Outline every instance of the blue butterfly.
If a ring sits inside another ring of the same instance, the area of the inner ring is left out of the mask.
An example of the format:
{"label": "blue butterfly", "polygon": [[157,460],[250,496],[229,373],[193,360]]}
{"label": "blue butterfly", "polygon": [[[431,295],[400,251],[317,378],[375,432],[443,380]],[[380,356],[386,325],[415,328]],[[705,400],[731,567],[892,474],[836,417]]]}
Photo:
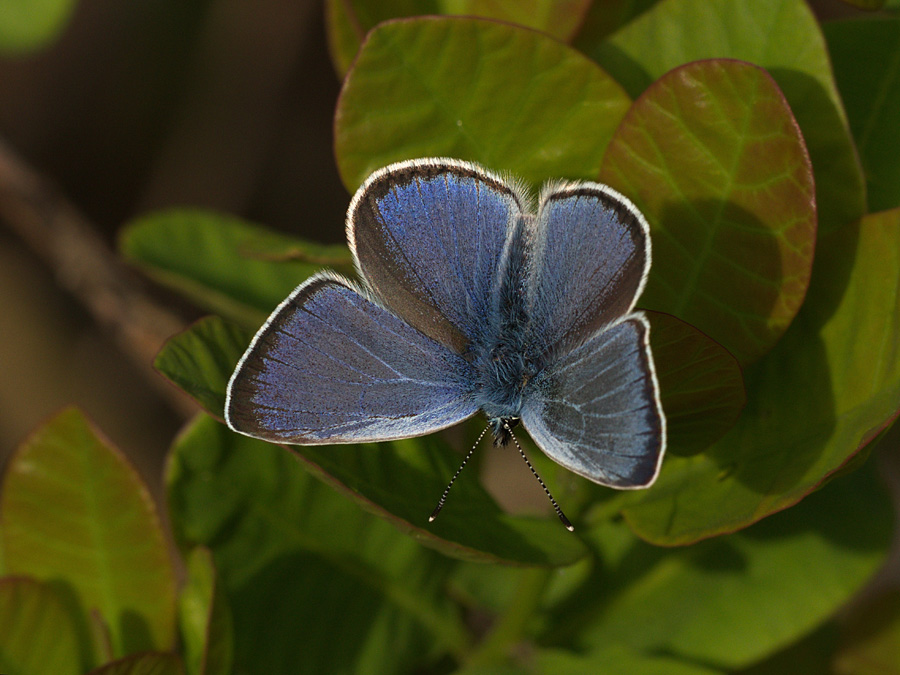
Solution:
{"label": "blue butterfly", "polygon": [[325,271],[305,281],[281,303],[258,332],[235,369],[228,386],[225,416],[230,429],[268,441],[301,445],[368,442],[421,436],[454,425],[482,411],[498,444],[505,444],[519,421],[549,458],[593,482],[620,489],[648,487],[655,480],[664,454],[666,430],[645,315],[633,308],[645,285],[651,259],[648,222],[630,201],[607,186],[589,182],[551,182],[544,187],[534,210],[524,188],[472,163],[442,157],[395,163],[373,173],[352,198],[346,222],[347,236],[362,286]]}

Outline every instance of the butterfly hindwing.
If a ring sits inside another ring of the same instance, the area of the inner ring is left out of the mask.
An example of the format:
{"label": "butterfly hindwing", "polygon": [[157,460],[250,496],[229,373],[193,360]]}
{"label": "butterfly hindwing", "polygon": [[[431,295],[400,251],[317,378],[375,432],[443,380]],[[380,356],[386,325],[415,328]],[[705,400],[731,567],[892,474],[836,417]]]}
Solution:
{"label": "butterfly hindwing", "polygon": [[527,400],[522,412],[522,422],[539,447],[551,458],[568,469],[597,483],[621,489],[646,487],[655,480],[665,446],[665,424],[649,344],[649,325],[643,314],[637,313],[594,334],[592,338],[563,357],[529,384]]}
{"label": "butterfly hindwing", "polygon": [[379,441],[427,434],[459,422],[477,412],[471,397],[472,378],[468,362],[413,328],[336,277],[320,274],[300,286],[283,302],[257,334],[229,381],[225,417],[231,429],[269,441],[300,444],[316,444]]}

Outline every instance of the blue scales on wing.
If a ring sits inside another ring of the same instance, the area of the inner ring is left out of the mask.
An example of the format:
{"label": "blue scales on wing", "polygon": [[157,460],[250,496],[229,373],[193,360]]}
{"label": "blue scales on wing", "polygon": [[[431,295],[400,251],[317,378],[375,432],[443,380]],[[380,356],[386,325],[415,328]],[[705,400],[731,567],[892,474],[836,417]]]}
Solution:
{"label": "blue scales on wing", "polygon": [[646,487],[656,479],[665,443],[665,421],[660,404],[648,344],[649,325],[644,315],[636,314],[629,318],[598,332],[589,340],[563,357],[529,384],[529,392],[521,415],[523,424],[537,444],[548,456],[568,469],[597,483],[621,489]]}
{"label": "blue scales on wing", "polygon": [[476,412],[471,395],[471,367],[462,357],[414,329],[334,275],[320,275],[304,283],[287,298],[258,333],[229,383],[226,418],[231,428],[268,441],[301,444],[316,444],[379,441],[427,434],[462,421]]}
{"label": "blue scales on wing", "polygon": [[562,354],[582,343],[600,328],[616,321],[630,312],[643,289],[650,262],[649,228],[642,215],[626,198],[604,185],[585,183],[549,185],[542,193],[532,239],[532,258],[527,277],[528,309],[535,332],[533,341],[541,344],[542,350]]}
{"label": "blue scales on wing", "polygon": [[553,184],[543,190],[533,228],[531,257],[526,277],[527,308],[531,329],[529,338],[540,372],[523,390],[522,422],[540,448],[556,462],[595,482],[617,488],[645,487],[655,480],[665,446],[665,423],[649,342],[649,325],[642,313],[632,313],[650,267],[649,228],[644,218],[628,200],[607,186],[594,183]]}
{"label": "blue scales on wing", "polygon": [[479,335],[492,313],[498,285],[503,276],[497,273],[505,264],[511,232],[519,231],[525,208],[524,197],[513,185],[474,165],[454,160],[434,159],[396,164],[372,175],[351,202],[347,222],[348,240],[364,280],[385,305],[411,325],[459,354],[465,352]]}

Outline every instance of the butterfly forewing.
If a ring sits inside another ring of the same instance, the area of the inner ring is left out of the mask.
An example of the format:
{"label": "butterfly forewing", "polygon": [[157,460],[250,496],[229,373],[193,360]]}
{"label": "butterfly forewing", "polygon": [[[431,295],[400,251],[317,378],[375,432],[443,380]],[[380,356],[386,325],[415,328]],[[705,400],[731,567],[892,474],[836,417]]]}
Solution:
{"label": "butterfly forewing", "polygon": [[231,429],[272,442],[315,444],[378,441],[427,434],[459,422],[477,412],[471,398],[472,378],[469,365],[463,358],[413,328],[336,277],[321,274],[299,287],[275,312],[254,339],[229,382],[225,417]]}
{"label": "butterfly forewing", "polygon": [[553,354],[562,355],[583,342],[604,326],[614,323],[629,313],[643,289],[650,264],[649,228],[644,218],[629,201],[610,188],[596,183],[574,183],[547,187],[542,195],[534,228],[531,260],[527,275],[528,308],[534,333],[532,341]]}
{"label": "butterfly forewing", "polygon": [[492,311],[492,298],[508,235],[523,215],[523,198],[513,186],[475,165],[449,159],[428,159],[396,164],[373,174],[353,198],[347,220],[348,239],[364,280],[385,305],[411,325],[458,353],[462,353],[479,333]]}

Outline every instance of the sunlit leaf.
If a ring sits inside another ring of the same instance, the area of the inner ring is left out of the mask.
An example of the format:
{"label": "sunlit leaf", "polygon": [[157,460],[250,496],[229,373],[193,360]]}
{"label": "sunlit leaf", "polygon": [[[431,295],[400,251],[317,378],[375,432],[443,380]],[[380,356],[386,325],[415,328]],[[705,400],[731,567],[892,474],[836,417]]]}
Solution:
{"label": "sunlit leaf", "polygon": [[51,580],[65,588],[85,614],[96,607],[108,627],[114,655],[121,656],[138,650],[174,647],[175,630],[175,579],[160,521],[148,489],[122,454],[99,436],[77,409],[65,409],[19,447],[7,466],[0,499],[7,564],[10,574],[26,574],[40,580]]}
{"label": "sunlit leaf", "polygon": [[796,503],[838,470],[897,417],[900,398],[900,209],[867,216],[858,224],[819,238],[813,278],[804,307],[780,342],[766,357],[743,372],[749,401],[734,428],[708,450],[688,458],[669,456],[653,489],[628,495],[634,502],[624,510],[626,517],[640,535],[657,543],[680,544],[735,530]]}
{"label": "sunlit leaf", "polygon": [[877,19],[834,22],[823,25],[834,67],[835,77],[844,101],[852,130],[866,175],[870,210],[876,211],[900,206],[900,128],[897,115],[900,105],[900,18],[888,19],[881,17]]}
{"label": "sunlit leaf", "polygon": [[352,192],[373,171],[397,160],[429,156],[446,156],[475,161],[494,169],[510,171],[535,185],[549,178],[596,178],[605,146],[630,102],[621,87],[594,63],[580,53],[543,34],[504,23],[472,18],[430,18],[396,20],[379,25],[368,35],[344,84],[335,115],[336,155],[343,182]]}
{"label": "sunlit leaf", "polygon": [[594,58],[635,98],[656,79],[678,66],[701,59],[731,58],[744,60],[766,68],[782,90],[801,129],[814,167],[820,223],[825,231],[850,223],[865,212],[864,183],[841,102],[832,74],[823,36],[811,8],[802,0],[730,0],[726,3],[706,0],[662,0],[607,39],[592,46],[580,45]]}
{"label": "sunlit leaf", "polygon": [[582,22],[590,4],[590,0],[326,0],[326,23],[330,52],[337,72],[342,76],[347,72],[367,32],[380,22],[390,19],[423,15],[459,15],[501,20],[508,23],[514,23],[545,32],[558,39],[565,41],[572,37]]}
{"label": "sunlit leaf", "polygon": [[247,223],[232,216],[190,209],[158,212],[143,217],[127,225],[120,238],[120,250],[127,260],[137,265],[156,281],[183,294],[201,307],[247,325],[256,326],[298,285],[324,266],[343,273],[351,273],[352,267],[348,250],[343,246],[322,246]]}
{"label": "sunlit leaf", "polygon": [[749,64],[731,60],[709,60],[682,66],[659,79],[635,102],[615,134],[604,159],[600,179],[629,196],[650,221],[653,249],[653,265],[641,306],[673,314],[705,332],[746,364],[768,351],[791,322],[803,300],[812,266],[816,229],[813,177],[801,135],[781,92],[765,71]]}
{"label": "sunlit leaf", "polygon": [[0,671],[5,675],[37,675],[50,672],[54,675],[77,675],[83,671],[82,660],[83,655],[79,653],[79,642],[75,623],[58,592],[48,585],[25,578],[7,577],[0,580]]}

